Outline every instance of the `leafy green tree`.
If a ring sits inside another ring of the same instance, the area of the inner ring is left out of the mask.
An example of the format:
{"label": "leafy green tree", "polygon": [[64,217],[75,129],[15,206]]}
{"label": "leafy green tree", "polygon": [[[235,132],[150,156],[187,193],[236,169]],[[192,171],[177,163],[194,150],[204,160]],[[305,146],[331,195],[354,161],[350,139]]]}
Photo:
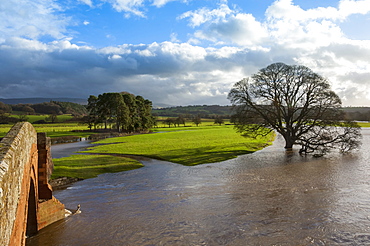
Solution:
{"label": "leafy green tree", "polygon": [[136,100],[134,95],[126,92],[121,92],[123,99],[129,110],[129,113],[126,127],[126,131],[130,132],[134,132],[139,125],[138,123],[139,119],[139,115],[137,111],[137,109]]}
{"label": "leafy green tree", "polygon": [[0,114],[7,114],[5,113],[10,114],[12,111],[12,107],[9,105],[2,102],[0,102]]}
{"label": "leafy green tree", "polygon": [[182,125],[185,126],[185,117],[184,119],[183,115],[179,115],[175,120],[175,124],[177,124],[177,126],[180,126],[180,124],[184,124]]}
{"label": "leafy green tree", "polygon": [[96,104],[99,121],[103,122],[106,130],[110,126],[114,125],[119,132],[123,129],[127,130],[127,126],[129,121],[129,109],[127,105],[126,105],[122,96],[120,93],[104,93],[100,95],[99,94],[98,99]]}
{"label": "leafy green tree", "polygon": [[91,130],[93,126],[95,130],[98,123],[99,125],[99,118],[97,105],[98,99],[96,96],[92,95],[89,96],[88,101],[87,109],[89,113],[88,114],[86,121],[90,130]]}
{"label": "leafy green tree", "polygon": [[64,113],[61,111],[61,107],[53,102],[45,102],[43,103],[29,105],[33,108],[36,113],[45,114],[55,114],[59,115]]}
{"label": "leafy green tree", "polygon": [[219,124],[220,125],[224,124],[224,118],[223,120],[222,116],[215,116],[214,120],[214,124]]}
{"label": "leafy green tree", "polygon": [[196,124],[197,127],[200,123],[201,125],[202,120],[201,122],[201,118],[200,115],[195,115],[197,116],[194,116],[192,120],[194,124]]}
{"label": "leafy green tree", "polygon": [[120,133],[121,131],[130,132],[141,131],[149,129],[154,125],[154,118],[151,113],[151,109],[152,105],[151,101],[147,100],[140,96],[135,96],[132,94],[123,92],[125,93],[104,93],[99,95],[98,97],[94,96],[90,96],[88,100],[88,104],[87,108],[89,113],[87,122],[90,128],[97,125],[97,124],[104,123],[105,130],[106,129],[115,127]]}
{"label": "leafy green tree", "polygon": [[61,110],[63,114],[71,114],[75,116],[80,116],[85,115],[87,114],[87,110],[85,106],[77,103],[69,102],[52,101],[52,103],[53,103],[60,106],[60,110]]}
{"label": "leafy green tree", "polygon": [[19,121],[23,122],[27,122],[29,118],[26,113],[22,113],[18,115]]}
{"label": "leafy green tree", "polygon": [[152,115],[152,102],[143,98],[142,96],[136,96],[135,101],[136,99],[136,105],[137,113],[138,117],[137,118],[138,120],[136,130],[140,130],[139,131],[151,128],[154,124],[154,118]]}
{"label": "leafy green tree", "polygon": [[57,115],[57,113],[55,112],[51,114],[45,118],[45,120],[50,122],[52,123],[56,123],[58,118]]}
{"label": "leafy green tree", "polygon": [[357,124],[353,122],[342,121],[341,100],[331,89],[328,81],[305,66],[292,66],[281,63],[274,63],[248,78],[237,82],[229,93],[229,98],[234,106],[235,113],[232,118],[238,131],[247,136],[254,136],[266,134],[274,130],[282,135],[285,140],[285,148],[290,149],[295,145],[301,145],[300,153],[314,153],[321,155],[333,149],[340,149],[343,153],[358,147],[360,143],[359,138],[361,137],[360,130]]}
{"label": "leafy green tree", "polygon": [[168,118],[162,122],[167,125],[169,126],[167,127],[171,127],[172,124],[175,125],[175,120],[172,118]]}
{"label": "leafy green tree", "polygon": [[107,129],[109,124],[111,123],[110,120],[112,116],[112,108],[110,98],[110,93],[103,93],[98,96],[97,105],[96,103],[98,117],[100,122],[104,123],[104,129]]}
{"label": "leafy green tree", "polygon": [[110,93],[111,100],[110,98],[111,115],[112,119],[115,119],[116,126],[118,132],[121,132],[121,129],[125,129],[127,125],[129,114],[129,109],[125,103],[121,94],[117,93]]}

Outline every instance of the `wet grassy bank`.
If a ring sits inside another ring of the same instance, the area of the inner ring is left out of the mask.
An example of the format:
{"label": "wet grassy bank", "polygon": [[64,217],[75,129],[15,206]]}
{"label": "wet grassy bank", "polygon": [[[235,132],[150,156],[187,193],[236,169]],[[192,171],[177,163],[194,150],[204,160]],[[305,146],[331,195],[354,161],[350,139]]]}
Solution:
{"label": "wet grassy bank", "polygon": [[208,125],[210,126],[196,127],[156,128],[159,133],[135,135],[122,137],[109,138],[95,142],[101,144],[81,152],[95,155],[75,155],[54,160],[55,170],[54,168],[53,178],[64,176],[69,177],[73,177],[85,179],[95,177],[100,174],[110,172],[120,172],[142,167],[141,163],[130,158],[124,157],[118,155],[130,155],[143,156],[172,162],[184,165],[190,166],[202,164],[219,162],[234,158],[240,155],[251,153],[261,149],[269,145],[274,138],[274,134],[256,139],[243,137],[236,133],[232,125],[224,125],[220,126]]}

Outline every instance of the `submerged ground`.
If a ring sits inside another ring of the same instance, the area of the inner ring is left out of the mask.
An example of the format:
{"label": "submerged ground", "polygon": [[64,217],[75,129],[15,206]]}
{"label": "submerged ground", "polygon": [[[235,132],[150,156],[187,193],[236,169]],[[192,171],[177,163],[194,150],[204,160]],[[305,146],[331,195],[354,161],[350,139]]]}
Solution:
{"label": "submerged ground", "polygon": [[256,152],[218,163],[193,166],[186,166],[150,159],[141,159],[145,167],[131,171],[101,175],[97,178],[89,179],[76,183],[68,189],[55,192],[55,196],[69,208],[76,208],[77,204],[81,204],[82,213],[69,218],[41,231],[38,235],[28,240],[27,246],[90,245],[258,245],[366,245],[370,240],[370,218],[368,214],[370,207],[370,168],[369,163],[370,129],[364,129],[362,151],[344,156],[335,155],[324,158],[303,157],[294,152],[288,154],[281,148],[283,140],[278,136],[273,145]]}

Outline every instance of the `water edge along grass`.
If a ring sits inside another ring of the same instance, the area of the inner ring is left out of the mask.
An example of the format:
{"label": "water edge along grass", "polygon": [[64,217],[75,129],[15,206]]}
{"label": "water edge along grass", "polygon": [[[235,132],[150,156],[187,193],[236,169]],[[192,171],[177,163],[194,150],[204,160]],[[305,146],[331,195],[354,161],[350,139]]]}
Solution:
{"label": "water edge along grass", "polygon": [[256,139],[249,139],[242,137],[234,130],[232,126],[212,126],[192,127],[158,128],[154,130],[160,133],[134,135],[124,137],[110,138],[95,142],[105,144],[94,147],[83,153],[97,153],[89,155],[73,155],[69,157],[54,159],[54,172],[52,178],[63,177],[72,177],[85,179],[95,177],[102,173],[126,171],[142,167],[141,163],[132,159],[114,155],[116,154],[145,156],[190,166],[200,164],[218,162],[233,158],[239,155],[251,153],[264,147],[271,143],[274,137],[274,133],[267,137]]}
{"label": "water edge along grass", "polygon": [[126,171],[136,169],[144,166],[140,162],[129,158],[117,156],[105,155],[71,155],[73,156],[63,158],[53,159],[54,166],[54,170],[52,175],[52,179],[60,177],[68,177],[84,179],[97,177],[99,174],[106,173],[110,173]]}
{"label": "water edge along grass", "polygon": [[[240,155],[251,153],[261,149],[270,144],[273,140],[275,135],[271,134],[265,137],[253,138],[246,138],[235,132],[233,126],[229,125],[223,125],[221,126],[187,127],[182,127],[172,128],[171,131],[158,133],[137,135],[122,137],[105,139],[97,142],[103,144],[93,147],[88,150],[82,152],[87,153],[123,154],[143,156],[172,162],[189,166],[201,164],[219,162],[234,158]],[[159,130],[167,130],[163,128]]]}

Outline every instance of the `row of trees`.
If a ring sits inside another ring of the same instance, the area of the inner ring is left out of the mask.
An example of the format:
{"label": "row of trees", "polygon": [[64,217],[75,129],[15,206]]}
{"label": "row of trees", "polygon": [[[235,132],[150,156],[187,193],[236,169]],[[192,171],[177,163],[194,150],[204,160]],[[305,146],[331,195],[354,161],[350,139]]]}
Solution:
{"label": "row of trees", "polygon": [[[202,119],[200,115],[196,115],[188,117],[182,116],[184,115],[180,115],[176,118],[170,118],[170,117],[164,120],[163,123],[169,127],[172,125],[176,127],[177,125],[178,127],[181,125],[185,126],[186,122],[186,121],[190,121],[194,123],[197,127],[202,121]],[[220,125],[224,124],[224,121],[223,116],[217,115],[213,117],[214,119],[214,124],[218,124]]]}
{"label": "row of trees", "polygon": [[95,128],[99,125],[103,124],[105,129],[114,128],[119,132],[132,132],[145,131],[154,126],[155,122],[151,112],[152,108],[152,102],[138,95],[139,96],[124,92],[119,93],[107,93],[101,94],[97,97],[92,94],[88,99],[88,104],[87,108],[89,112],[87,118],[87,123],[90,129]]}
{"label": "row of trees", "polygon": [[21,112],[26,115],[45,114],[54,114],[58,115],[65,114],[71,114],[75,116],[82,116],[87,114],[86,106],[75,103],[69,102],[49,101],[51,102],[46,102],[34,104],[22,104],[8,105],[0,102],[0,113],[11,113],[14,111]]}
{"label": "row of trees", "polygon": [[193,117],[198,115],[202,118],[213,119],[217,116],[221,116],[226,119],[230,118],[231,113],[231,106],[209,105],[196,105],[192,106],[191,105],[187,106],[168,107],[164,108],[157,108],[153,109],[153,115],[165,116],[170,117],[177,117],[182,116],[189,119]]}
{"label": "row of trees", "polygon": [[12,110],[11,106],[6,104],[2,102],[0,102],[0,115],[3,115],[7,113],[11,113],[12,111]]}

